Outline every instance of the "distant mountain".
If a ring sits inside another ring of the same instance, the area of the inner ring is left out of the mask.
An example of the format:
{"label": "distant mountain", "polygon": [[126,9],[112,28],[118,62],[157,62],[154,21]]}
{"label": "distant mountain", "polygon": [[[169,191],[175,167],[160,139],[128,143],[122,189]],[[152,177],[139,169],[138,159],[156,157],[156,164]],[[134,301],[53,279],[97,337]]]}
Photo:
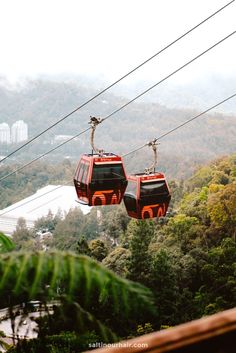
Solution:
{"label": "distant mountain", "polygon": [[[236,82],[233,78],[220,87],[213,79],[203,84],[190,87],[165,86],[165,89],[151,92],[145,99],[135,101],[116,114],[112,115],[109,119],[98,127],[96,135],[96,144],[108,151],[124,154],[163,134],[196,115],[207,108],[233,93]],[[29,136],[34,136],[72,111],[98,93],[107,83],[95,79],[95,84],[84,77],[71,78],[66,76],[63,82],[60,78],[46,78],[28,81],[21,85],[14,87],[7,86],[4,80],[0,79],[0,122],[6,122],[10,124],[17,120],[23,120],[29,124]],[[235,141],[236,131],[236,98],[230,102],[221,107],[227,113],[222,113],[219,109],[203,116],[160,140],[159,153],[159,160],[160,168],[166,171],[172,177],[180,178],[191,174],[197,165],[222,155],[233,153],[236,149]],[[118,87],[111,90],[100,96],[56,126],[14,157],[16,161],[27,161],[52,148],[52,145],[55,135],[62,134],[75,135],[87,128],[90,115],[105,117],[111,114],[129,101],[138,91],[143,91],[148,83],[144,83],[133,87],[120,89],[118,94]],[[52,161],[58,161],[68,156],[74,161],[78,160],[80,154],[91,150],[88,132],[48,156],[45,160]],[[125,158],[128,171],[138,171],[151,162],[152,154],[147,148]],[[0,156],[9,153],[0,146]]]}
{"label": "distant mountain", "polygon": [[[156,88],[155,88],[141,98],[142,101],[162,104],[170,108],[191,108],[203,110],[213,105],[231,95],[236,93],[236,73],[235,76],[222,77],[220,76],[211,76],[207,77],[203,80],[199,80],[189,83],[176,84],[173,78],[172,83],[167,81]],[[119,89],[119,85],[116,89],[116,94],[124,94],[131,99],[136,95],[143,91],[144,89],[152,86],[156,82],[150,82],[140,81],[128,86],[122,85]],[[218,111],[228,113],[236,112],[236,99],[232,99],[232,100],[218,108]]]}

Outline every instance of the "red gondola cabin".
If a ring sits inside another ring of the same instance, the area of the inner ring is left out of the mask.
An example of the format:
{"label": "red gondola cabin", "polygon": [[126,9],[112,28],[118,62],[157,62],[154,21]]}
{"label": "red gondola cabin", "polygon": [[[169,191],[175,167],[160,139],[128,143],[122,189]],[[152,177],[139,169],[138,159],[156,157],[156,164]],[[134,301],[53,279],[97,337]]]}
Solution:
{"label": "red gondola cabin", "polygon": [[101,156],[94,154],[84,154],[81,158],[74,177],[74,182],[79,202],[83,204],[91,206],[106,205],[119,204],[123,197],[128,182],[121,157],[111,153],[105,153]]}
{"label": "red gondola cabin", "polygon": [[166,214],[171,197],[168,185],[166,180],[164,174],[160,173],[153,173],[148,175],[141,173],[140,174],[130,175],[128,177],[128,185],[126,191],[124,195],[124,201],[126,209],[130,217],[141,219],[159,217],[165,216]]}

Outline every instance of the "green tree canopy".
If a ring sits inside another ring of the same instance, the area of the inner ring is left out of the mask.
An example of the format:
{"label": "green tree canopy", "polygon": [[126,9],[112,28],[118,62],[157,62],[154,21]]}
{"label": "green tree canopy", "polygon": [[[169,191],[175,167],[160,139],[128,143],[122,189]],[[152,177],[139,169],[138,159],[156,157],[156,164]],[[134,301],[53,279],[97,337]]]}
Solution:
{"label": "green tree canopy", "polygon": [[149,282],[149,278],[151,262],[151,257],[149,253],[149,247],[151,240],[154,235],[154,224],[152,220],[132,220],[129,224],[127,231],[128,235],[129,234],[128,238],[130,239],[129,244],[130,255],[128,263],[128,278],[141,283],[145,284]]}

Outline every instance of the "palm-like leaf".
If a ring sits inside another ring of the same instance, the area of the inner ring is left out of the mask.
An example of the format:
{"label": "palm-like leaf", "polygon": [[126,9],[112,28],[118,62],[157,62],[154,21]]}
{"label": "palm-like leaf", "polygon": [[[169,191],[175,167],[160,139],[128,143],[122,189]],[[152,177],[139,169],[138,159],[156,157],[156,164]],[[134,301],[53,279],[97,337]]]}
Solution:
{"label": "palm-like leaf", "polygon": [[45,252],[31,253],[13,252],[0,255],[0,299],[0,307],[5,307],[10,305],[5,300],[10,297],[12,305],[33,300],[39,300],[44,303],[54,300],[66,301],[68,303],[77,303],[80,310],[81,315],[94,322],[103,331],[107,333],[102,323],[107,323],[110,327],[109,318],[119,316],[119,319],[124,322],[131,322],[134,318],[141,317],[152,310],[152,294],[148,289],[138,284],[119,277],[109,270],[103,267],[94,260],[86,256],[65,252],[53,251],[55,252]]}
{"label": "palm-like leaf", "polygon": [[0,254],[3,253],[4,253],[14,250],[15,246],[14,244],[9,237],[8,237],[2,233],[0,231]]}

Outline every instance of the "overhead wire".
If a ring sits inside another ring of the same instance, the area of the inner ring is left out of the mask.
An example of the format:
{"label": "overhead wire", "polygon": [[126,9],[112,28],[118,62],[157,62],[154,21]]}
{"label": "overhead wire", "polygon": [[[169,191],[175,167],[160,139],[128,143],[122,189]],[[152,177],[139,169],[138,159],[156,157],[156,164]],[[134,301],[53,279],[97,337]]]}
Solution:
{"label": "overhead wire", "polygon": [[44,134],[79,110],[107,91],[127,77],[156,57],[170,47],[186,36],[220,12],[233,3],[236,0],[232,0],[213,13],[191,28],[174,40],[161,49],[156,53],[144,61],[124,75],[115,81],[83,103],[72,111],[64,116],[54,123],[20,146],[16,149],[0,160],[0,163],[4,161],[25,147],[37,139]]}
{"label": "overhead wire", "polygon": [[[233,98],[236,97],[236,93],[234,93],[234,94],[226,98],[214,105],[200,113],[184,122],[178,125],[165,133],[164,133],[158,137],[157,137],[152,140],[158,141],[163,138],[177,130],[188,124],[193,121],[212,110],[217,107],[228,101]],[[123,157],[127,157],[127,156],[136,152],[142,149],[148,145],[150,143],[148,142],[141,146],[121,156]]]}
{"label": "overhead wire", "polygon": [[[157,141],[163,138],[179,129],[193,121],[209,112],[210,111],[226,102],[235,97],[236,97],[236,93],[234,93],[234,94],[224,99],[205,110],[204,111],[189,119],[164,133],[155,139]],[[7,210],[1,213],[0,212],[0,216],[2,216],[29,203],[30,203],[63,187],[71,184],[71,180],[62,185],[56,186],[55,188],[48,191],[40,195],[36,196],[36,197]],[[145,143],[145,144],[121,156],[124,158],[142,149],[148,145],[148,143]]]}
{"label": "overhead wire", "polygon": [[[103,121],[107,120],[113,116],[144,95],[154,88],[156,87],[181,70],[210,51],[211,50],[229,38],[236,33],[236,31],[233,31],[228,35],[217,42],[210,47],[199,54],[189,61],[172,72],[156,83],[139,94],[120,107],[104,118],[101,120]],[[0,178],[0,181],[2,181],[14,174],[22,170],[33,163],[47,155],[52,152],[86,132],[92,128],[88,126],[88,128],[79,133],[65,141],[59,145],[41,155],[37,157],[31,161],[21,166],[10,173]]]}
{"label": "overhead wire", "polygon": [[31,198],[31,199],[19,204],[14,207],[11,208],[10,206],[6,208],[9,208],[0,214],[0,216],[2,216],[6,214],[11,212],[12,211],[22,207],[32,202],[41,198],[46,195],[50,194],[50,193],[55,191],[61,188],[70,184],[72,182],[70,181],[63,185],[56,186],[56,187],[44,193],[39,195],[34,198]]}
{"label": "overhead wire", "polygon": [[72,137],[58,145],[46,152],[39,156],[35,158],[29,162],[17,168],[13,171],[6,175],[1,178],[0,177],[0,181],[2,181],[13,175],[29,166],[47,155],[50,153],[54,152],[56,150],[69,142],[74,139],[78,137],[91,129],[91,127],[89,127],[80,132],[76,135]]}
{"label": "overhead wire", "polygon": [[177,69],[173,71],[173,72],[166,76],[155,84],[150,87],[141,93],[125,104],[120,107],[103,119],[104,122],[106,120],[123,109],[141,97],[160,84],[165,81],[172,76],[177,73],[184,68],[202,56],[229,38],[236,33],[236,31],[233,31],[228,35],[201,53]]}

